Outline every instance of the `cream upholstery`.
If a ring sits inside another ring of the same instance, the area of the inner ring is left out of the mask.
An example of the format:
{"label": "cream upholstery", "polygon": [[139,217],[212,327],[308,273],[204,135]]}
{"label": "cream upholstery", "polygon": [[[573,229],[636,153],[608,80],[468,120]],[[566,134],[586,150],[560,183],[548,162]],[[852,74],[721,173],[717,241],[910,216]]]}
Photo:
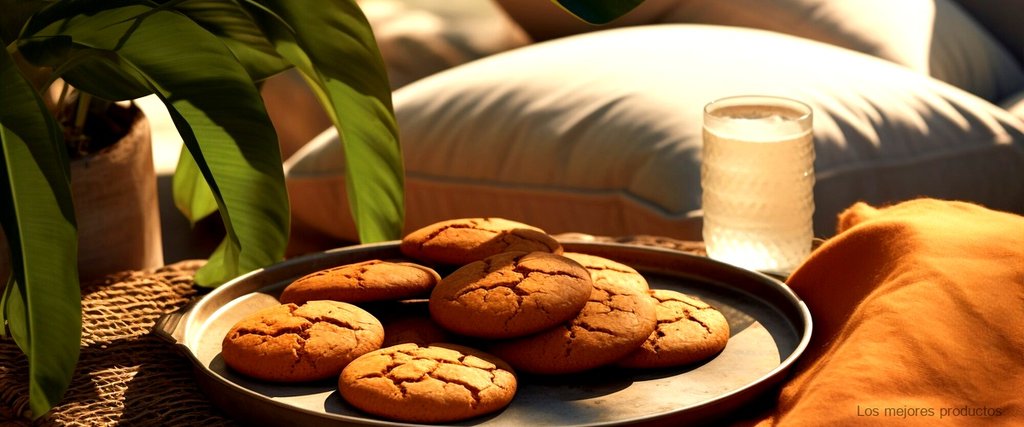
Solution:
{"label": "cream upholstery", "polygon": [[956,0],[959,5],[990,33],[995,36],[1004,47],[1019,61],[1024,61],[1024,28],[1021,24],[1021,18],[1024,14],[1024,2],[1018,1],[964,0]]}
{"label": "cream upholstery", "polygon": [[1024,122],[1024,91],[1008,98],[999,104],[1004,108]]}
{"label": "cream upholstery", "polygon": [[[648,0],[612,26],[627,26],[668,23],[696,23],[757,28],[803,37],[858,51],[897,63],[917,72],[931,76],[989,100],[999,100],[1024,86],[1024,73],[1011,54],[953,0],[750,0]],[[550,0],[498,0],[528,32],[539,38],[562,36],[603,28],[584,26],[552,8]],[[960,0],[970,6],[983,4],[987,15],[997,15],[995,3],[1014,3]],[[1004,7],[1022,9],[1013,5]]]}
{"label": "cream upholstery", "polygon": [[397,88],[429,75],[484,56],[526,45],[531,41],[518,25],[498,10],[497,6],[487,1],[450,1],[440,2],[429,0],[360,0],[360,4],[370,23],[385,61],[393,88]]}
{"label": "cream upholstery", "polygon": [[[1002,210],[1024,211],[1024,122],[979,97],[889,61],[802,38],[753,29],[699,25],[660,25],[603,31],[538,44],[475,61],[426,78],[396,91],[395,100],[407,170],[407,230],[450,217],[495,215],[530,223],[552,232],[575,231],[616,235],[644,233],[699,239],[700,197],[699,179],[701,107],[712,99],[742,93],[780,95],[801,99],[815,108],[817,234],[832,234],[837,213],[860,199],[878,205],[921,196],[969,200]],[[354,239],[355,233],[345,205],[342,154],[331,129],[294,155],[285,165],[295,221],[336,238]]]}

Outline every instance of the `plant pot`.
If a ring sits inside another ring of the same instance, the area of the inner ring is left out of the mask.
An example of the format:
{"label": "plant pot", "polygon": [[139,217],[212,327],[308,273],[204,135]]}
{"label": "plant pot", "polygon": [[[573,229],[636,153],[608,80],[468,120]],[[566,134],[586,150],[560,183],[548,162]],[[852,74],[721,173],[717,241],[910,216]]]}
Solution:
{"label": "plant pot", "polygon": [[[146,269],[163,265],[163,258],[156,178],[153,164],[150,127],[148,120],[141,110],[132,106],[135,113],[132,125],[127,134],[116,143],[102,150],[71,162],[71,186],[79,238],[79,277],[83,282],[119,271]],[[6,239],[0,230],[0,276],[5,284],[10,271],[10,261]]]}

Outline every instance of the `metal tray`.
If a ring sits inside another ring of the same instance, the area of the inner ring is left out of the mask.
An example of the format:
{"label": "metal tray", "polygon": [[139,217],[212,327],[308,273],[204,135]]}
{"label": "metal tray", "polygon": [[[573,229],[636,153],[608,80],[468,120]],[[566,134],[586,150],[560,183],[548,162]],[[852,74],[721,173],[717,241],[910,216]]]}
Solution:
{"label": "metal tray", "polygon": [[[639,425],[678,425],[682,422],[705,422],[718,418],[749,402],[782,381],[811,338],[812,323],[808,309],[786,285],[771,277],[704,258],[665,249],[604,243],[562,242],[566,251],[588,253],[627,263],[644,274],[652,288],[669,288],[697,296],[720,310],[729,321],[732,336],[723,352],[703,363],[678,368],[646,371],[603,368],[582,374],[558,376],[520,376],[519,389],[511,404],[501,412],[467,421],[458,425],[516,426],[533,425],[586,426]],[[345,403],[336,390],[336,382],[294,385],[271,384],[248,379],[228,369],[220,356],[221,342],[230,327],[240,319],[261,308],[279,303],[275,298],[290,281],[317,270],[370,259],[402,259],[396,242],[342,248],[300,257],[246,274],[220,287],[182,310],[160,319],[155,328],[156,333],[171,342],[193,361],[197,382],[213,403],[238,419],[265,425],[350,425],[409,426],[368,416]]]}

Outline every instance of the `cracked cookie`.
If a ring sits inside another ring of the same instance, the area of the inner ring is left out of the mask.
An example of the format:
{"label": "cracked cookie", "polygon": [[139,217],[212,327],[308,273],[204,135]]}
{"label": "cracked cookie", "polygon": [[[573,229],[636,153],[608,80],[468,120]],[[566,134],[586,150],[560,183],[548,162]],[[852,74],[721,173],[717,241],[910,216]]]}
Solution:
{"label": "cracked cookie", "polygon": [[362,302],[403,299],[427,294],[441,279],[440,275],[431,268],[408,262],[390,262],[379,260],[370,260],[318,271],[297,279],[285,288],[279,298],[282,303],[294,303],[299,304],[313,300],[330,300],[354,303]]}
{"label": "cracked cookie", "polygon": [[390,302],[375,306],[370,306],[366,308],[380,320],[384,328],[384,341],[381,347],[387,347],[399,344],[412,343],[423,345],[440,342],[452,343],[459,338],[439,327],[430,317],[427,299],[420,300],[407,300]]}
{"label": "cracked cookie", "polygon": [[538,332],[558,325],[574,317],[587,302],[592,290],[590,273],[576,262],[562,256],[543,252],[506,252],[463,266],[442,280],[432,291],[429,301],[430,316],[442,327],[458,334],[481,338],[511,338]]}
{"label": "cracked cookie", "polygon": [[724,349],[729,339],[730,333],[728,322],[721,312],[700,300],[676,291],[662,289],[650,290],[651,297],[656,301],[657,323],[656,329],[638,349],[616,363],[620,366],[632,368],[657,368],[684,365],[710,358]]}
{"label": "cracked cookie", "polygon": [[562,248],[559,242],[540,229],[526,224],[499,218],[467,218],[439,222],[409,233],[401,242],[400,247],[401,252],[412,259],[434,263],[452,265],[464,265],[500,253],[510,251],[561,253]]}
{"label": "cracked cookie", "polygon": [[379,348],[383,340],[383,329],[381,323],[365,310],[347,303],[331,301],[311,301],[300,306],[295,304],[284,304],[263,309],[243,319],[232,327],[223,340],[221,356],[226,364],[234,370],[249,377],[276,382],[299,382],[325,379],[337,376],[345,365],[362,354]]}
{"label": "cracked cookie", "polygon": [[565,252],[563,256],[574,260],[584,267],[590,272],[593,281],[600,280],[624,286],[631,286],[644,291],[649,290],[649,286],[645,278],[635,269],[624,264],[602,257],[586,254]]}
{"label": "cracked cookie", "polygon": [[593,289],[588,301],[577,316],[561,325],[539,333],[521,338],[496,342],[489,347],[489,351],[506,361],[517,370],[537,374],[563,374],[579,372],[611,364],[636,350],[655,331],[656,317],[654,301],[646,292],[632,285],[627,285],[597,277],[593,282]]}
{"label": "cracked cookie", "polygon": [[423,346],[412,344],[403,344],[380,349],[363,355],[344,368],[338,382],[339,392],[345,401],[367,413],[399,421],[434,423],[460,421],[497,411],[510,403],[517,389],[517,381],[511,368],[498,358],[471,348],[446,344]]}

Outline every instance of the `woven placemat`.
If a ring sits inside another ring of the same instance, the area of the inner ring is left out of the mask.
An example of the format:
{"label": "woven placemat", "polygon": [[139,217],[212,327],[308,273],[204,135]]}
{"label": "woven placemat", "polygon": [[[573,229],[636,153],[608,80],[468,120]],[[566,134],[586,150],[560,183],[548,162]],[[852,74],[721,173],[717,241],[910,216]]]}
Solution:
{"label": "woven placemat", "polygon": [[196,386],[191,365],[186,358],[175,353],[170,345],[149,332],[161,314],[172,312],[185,305],[196,292],[193,285],[193,274],[202,261],[186,261],[151,271],[119,273],[83,286],[83,333],[80,359],[71,384],[62,401],[50,412],[34,422],[29,421],[27,374],[27,361],[12,340],[0,338],[0,425],[11,426],[30,425],[93,426],[118,425],[219,426],[234,425],[231,421],[218,413]]}

